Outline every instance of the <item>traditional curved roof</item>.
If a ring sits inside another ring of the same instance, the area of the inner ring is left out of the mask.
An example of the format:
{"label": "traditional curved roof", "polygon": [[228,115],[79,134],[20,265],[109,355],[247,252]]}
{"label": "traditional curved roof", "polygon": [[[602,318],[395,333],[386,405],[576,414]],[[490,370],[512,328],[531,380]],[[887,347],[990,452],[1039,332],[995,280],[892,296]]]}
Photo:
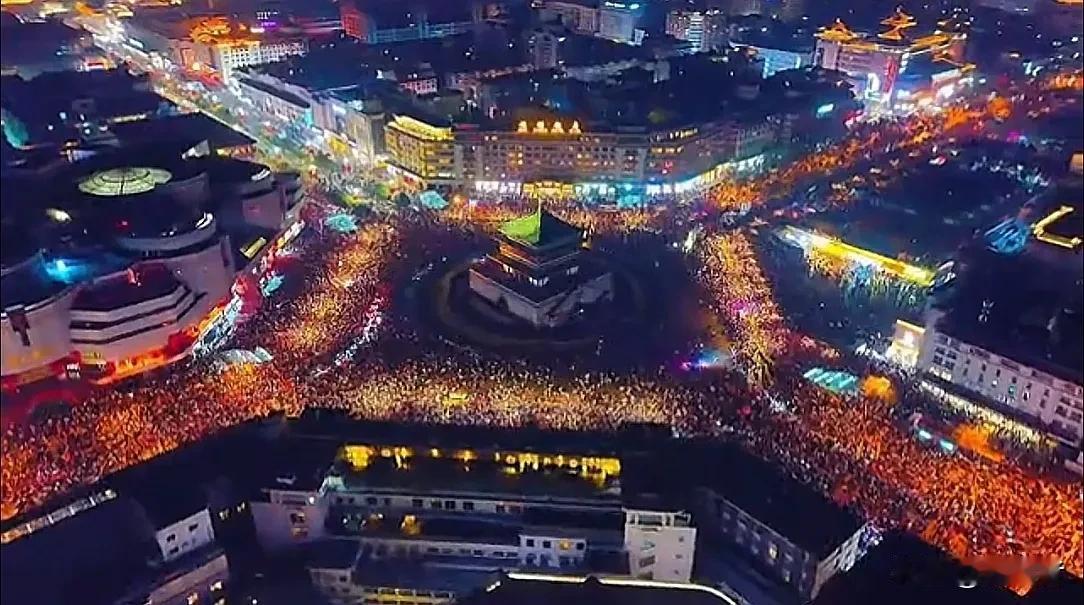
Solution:
{"label": "traditional curved roof", "polygon": [[582,239],[583,231],[544,210],[540,206],[536,211],[528,215],[508,221],[500,227],[500,231],[503,236],[518,243],[533,247],[542,247],[555,242],[570,239]]}

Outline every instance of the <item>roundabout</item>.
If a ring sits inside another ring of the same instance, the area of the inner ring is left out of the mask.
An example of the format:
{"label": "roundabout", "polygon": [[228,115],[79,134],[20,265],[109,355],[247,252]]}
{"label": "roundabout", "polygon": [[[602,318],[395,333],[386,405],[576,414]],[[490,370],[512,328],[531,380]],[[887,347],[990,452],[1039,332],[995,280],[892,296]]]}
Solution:
{"label": "roundabout", "polygon": [[[559,272],[550,267],[541,271],[542,277],[514,273],[509,267],[517,261],[501,254],[501,246],[484,243],[466,256],[437,258],[423,280],[411,280],[412,291],[408,299],[414,301],[415,313],[420,321],[452,342],[500,354],[561,362],[571,357],[599,357],[619,354],[625,363],[640,364],[631,352],[648,350],[669,335],[661,333],[669,307],[667,297],[648,296],[647,288],[664,280],[657,270],[663,260],[674,266],[681,259],[675,259],[662,241],[635,250],[606,241],[605,250],[576,245],[562,252]],[[533,288],[528,280],[551,280],[560,284],[553,289]],[[484,274],[489,268],[497,268],[496,280],[507,277],[499,283]],[[509,298],[520,303],[520,315],[512,310]],[[540,291],[538,307],[531,307],[531,296]],[[554,309],[564,311],[559,321],[554,321]],[[573,278],[561,280],[563,273],[570,273]],[[586,274],[591,279],[575,279]],[[583,299],[571,300],[582,293]],[[490,248],[488,256],[480,252]]]}

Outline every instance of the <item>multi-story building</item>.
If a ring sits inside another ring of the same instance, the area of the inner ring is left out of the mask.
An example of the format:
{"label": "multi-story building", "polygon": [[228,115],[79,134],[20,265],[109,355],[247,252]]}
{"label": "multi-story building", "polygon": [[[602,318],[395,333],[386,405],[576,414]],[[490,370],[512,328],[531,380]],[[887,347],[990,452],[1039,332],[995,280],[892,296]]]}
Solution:
{"label": "multi-story building", "polygon": [[647,510],[625,509],[624,548],[627,557],[630,574],[640,579],[679,582],[688,582],[692,575],[694,561],[689,555],[696,541],[696,529],[692,526],[691,517],[687,512],[662,512]]}
{"label": "multi-story building", "polygon": [[[6,520],[1,538],[5,558],[0,593],[5,602],[54,604],[75,602],[108,605],[182,605],[223,603],[231,587],[230,569],[238,550],[251,537],[251,523],[245,514],[249,505],[239,498],[238,485],[227,478],[232,461],[220,465],[203,454],[188,451],[182,459],[162,459],[114,474],[88,493],[75,493],[52,503],[48,509],[24,512],[23,516]],[[93,544],[95,548],[74,548],[78,544]]]}
{"label": "multi-story building", "polygon": [[[222,598],[229,566],[268,572],[261,564],[267,554],[279,563],[304,565],[313,586],[335,604],[414,605],[556,602],[582,594],[602,602],[717,603],[732,605],[741,601],[724,575],[744,565],[735,551],[744,552],[750,565],[766,568],[805,600],[813,599],[821,585],[856,562],[876,538],[853,516],[773,466],[731,445],[674,438],[667,428],[640,425],[615,433],[581,434],[465,427],[422,427],[358,422],[341,413],[308,411],[298,417],[255,420],[110,477],[43,510],[25,511],[4,526],[3,600],[48,603],[213,603]],[[265,600],[243,581],[229,592],[248,602]],[[119,595],[91,599],[84,589],[105,586]],[[271,587],[284,591],[299,587],[285,577]],[[470,395],[449,395],[448,405],[464,405]],[[99,544],[95,549],[65,547],[85,543]]]}
{"label": "multi-story building", "polygon": [[537,70],[552,69],[558,66],[560,59],[559,46],[565,39],[559,33],[540,28],[529,33],[527,37],[528,51],[532,66]]}
{"label": "multi-story building", "polygon": [[4,12],[5,19],[0,23],[0,49],[2,53],[0,60],[0,74],[15,75],[28,79],[42,73],[63,71],[101,69],[113,64],[104,59],[101,52],[95,48],[92,37],[88,32],[72,29],[60,21],[51,19],[40,22],[33,21],[23,22],[15,18],[7,19],[11,14]]}
{"label": "multi-story building", "polygon": [[665,30],[667,34],[681,40],[692,42],[697,52],[709,52],[724,46],[727,42],[727,29],[725,13],[719,10],[672,10],[667,16]]}
{"label": "multi-story building", "polygon": [[579,34],[592,35],[599,31],[599,2],[595,0],[548,0],[543,3],[541,11],[543,18],[555,18],[574,32]]}
{"label": "multi-story building", "polygon": [[[650,506],[621,490],[619,458],[563,451],[525,451],[498,448],[442,447],[432,442],[423,446],[349,443],[318,465],[300,473],[292,468],[266,487],[267,499],[252,503],[259,541],[271,551],[302,543],[321,552],[308,566],[315,586],[342,602],[364,597],[383,604],[380,595],[409,595],[424,603],[442,602],[489,583],[488,577],[502,569],[548,570],[555,573],[600,571],[650,580],[685,582],[690,580],[697,538],[688,514],[659,502]],[[353,547],[326,545],[328,539],[352,541]],[[387,574],[389,565],[401,573]]]}
{"label": "multi-story building", "polygon": [[238,273],[252,268],[274,249],[299,220],[300,190],[295,176],[276,176],[264,166],[230,158],[199,155],[207,142],[178,145],[176,150],[156,140],[155,149],[123,150],[72,163],[62,162],[37,177],[19,176],[38,188],[44,216],[29,225],[4,222],[3,311],[0,315],[0,336],[3,340],[3,386],[8,389],[45,377],[82,378],[98,382],[110,382],[184,358],[203,335],[218,321],[232,296]]}
{"label": "multi-story building", "polygon": [[850,76],[860,97],[871,102],[890,103],[898,77],[911,60],[922,57],[943,59],[962,62],[967,35],[948,24],[915,36],[911,31],[919,25],[914,18],[900,11],[881,22],[889,29],[876,35],[853,32],[840,20],[818,32],[813,63],[823,68],[842,71]]}
{"label": "multi-story building", "polygon": [[146,120],[158,116],[174,115],[179,112],[166,100],[151,90],[150,78],[131,75],[125,69],[89,72],[54,72],[41,74],[29,81],[13,75],[4,77],[0,106],[5,124],[5,137],[11,146],[24,150],[78,142],[101,136],[116,125]]}
{"label": "multi-story building", "polygon": [[[1081,335],[1079,292],[1082,280],[1078,254],[1084,243],[1079,224],[1065,218],[1079,211],[1079,206],[1054,205],[1029,226],[1030,236],[1024,245],[981,248],[966,259],[965,270],[940,289],[926,315],[923,327],[899,321],[888,354],[892,360],[920,371],[924,388],[947,402],[996,417],[998,422],[1022,424],[1050,440],[1067,460],[1077,459],[1084,444],[1084,382],[1080,367]],[[1044,291],[1042,301],[1023,293]],[[1065,193],[1070,196],[1079,195],[1078,187]],[[1013,289],[999,287],[1003,283],[1013,283]]]}
{"label": "multi-story building", "polygon": [[269,32],[257,33],[226,16],[206,16],[183,19],[161,19],[151,16],[129,19],[125,25],[128,43],[147,55],[168,59],[174,64],[195,71],[208,71],[216,73],[227,81],[238,67],[271,63],[308,52],[308,44],[306,38]]}
{"label": "multi-story building", "polygon": [[640,28],[640,22],[643,17],[645,7],[642,3],[636,2],[604,0],[599,7],[599,16],[597,36],[618,42],[637,45],[642,43],[644,36],[644,30]]}
{"label": "multi-story building", "polygon": [[719,165],[756,159],[776,141],[776,127],[765,119],[742,122],[729,120],[653,131],[646,128],[585,132],[577,120],[519,120],[513,129],[499,130],[466,125],[444,126],[397,114],[388,124],[386,137],[389,162],[419,186],[451,185],[481,192],[499,192],[511,195],[533,192],[542,196],[573,194],[578,183],[597,193],[614,194],[621,186],[665,194],[693,187],[691,180],[722,176],[713,172]]}
{"label": "multi-story building", "polygon": [[453,184],[457,179],[456,164],[457,152],[452,127],[432,124],[409,116],[397,115],[387,123],[385,130],[385,139],[386,151],[396,170],[401,171],[408,180],[415,180],[427,184]]}
{"label": "multi-story building", "polygon": [[343,30],[346,35],[371,44],[387,43],[450,36],[465,33],[485,16],[480,2],[464,3],[455,3],[427,0],[413,0],[409,2],[401,2],[394,0],[376,0],[362,3],[355,0],[345,0],[340,5]]}
{"label": "multi-story building", "polygon": [[230,86],[238,91],[242,100],[249,101],[261,111],[286,121],[309,125],[315,122],[314,102],[306,90],[275,80],[244,72],[230,81]]}
{"label": "multi-story building", "polygon": [[935,311],[928,317],[926,327],[920,332],[921,342],[917,358],[917,368],[944,382],[961,388],[1044,429],[1053,437],[1070,447],[1079,447],[1084,436],[1084,388],[1079,373],[1032,357],[1021,352],[978,343],[974,336],[955,330],[951,321],[945,320],[944,315]]}
{"label": "multi-story building", "polygon": [[762,65],[762,78],[768,78],[780,71],[803,68],[812,64],[814,57],[814,39],[806,33],[781,26],[773,22],[763,26],[760,19],[747,18],[750,22],[735,28],[731,41],[734,46],[755,53],[757,59]]}
{"label": "multi-story building", "polygon": [[[767,464],[741,452],[724,448],[710,449],[711,458],[723,471],[710,480],[706,480],[696,489],[698,505],[693,511],[705,534],[722,539],[755,560],[805,600],[814,599],[822,586],[833,576],[848,569],[863,556],[876,537],[875,533],[854,511],[843,508],[817,493],[807,490],[793,490],[793,480],[771,469]],[[740,477],[758,477],[752,481]],[[797,510],[803,511],[799,516],[792,513]]]}

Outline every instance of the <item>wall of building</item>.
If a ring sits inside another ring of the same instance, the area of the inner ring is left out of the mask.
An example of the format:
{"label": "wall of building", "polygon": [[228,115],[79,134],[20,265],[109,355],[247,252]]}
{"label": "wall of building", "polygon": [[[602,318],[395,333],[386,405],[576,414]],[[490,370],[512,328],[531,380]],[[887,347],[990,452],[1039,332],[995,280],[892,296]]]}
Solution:
{"label": "wall of building", "polygon": [[268,491],[268,501],[251,501],[251,507],[259,545],[270,553],[294,545],[304,543],[324,537],[328,503],[315,492],[273,489]]}
{"label": "wall of building", "polygon": [[626,509],[625,514],[624,547],[628,557],[630,575],[643,579],[663,581],[690,582],[694,560],[696,539],[696,529],[690,526],[690,516],[686,513]]}
{"label": "wall of building", "polygon": [[809,595],[815,581],[818,563],[810,554],[715,491],[701,488],[698,492],[698,522],[705,525],[741,550],[745,551],[768,567],[785,583],[793,587],[801,594]]}
{"label": "wall of building", "polygon": [[921,344],[917,368],[950,383],[956,385],[1026,416],[1049,428],[1051,435],[1070,445],[1079,445],[1084,436],[1084,387],[1058,378],[1048,373],[937,331],[933,324],[928,324]]}
{"label": "wall of building", "polygon": [[229,579],[229,566],[225,553],[220,553],[204,563],[184,573],[176,575],[153,589],[148,596],[148,602],[157,605],[189,605],[193,603],[202,603],[213,604],[226,597],[226,585]]}
{"label": "wall of building", "polygon": [[859,546],[866,528],[862,527],[817,564],[812,585],[809,591],[809,598],[815,599],[824,584],[838,573],[843,573],[850,570],[864,553]]}
{"label": "wall of building", "polygon": [[541,12],[543,19],[559,18],[562,23],[577,33],[591,35],[599,31],[599,12],[597,8],[573,2],[546,1]]}
{"label": "wall of building", "polygon": [[171,524],[157,529],[155,533],[155,539],[164,561],[169,562],[184,556],[189,553],[214,542],[214,535],[210,515],[207,509],[202,509],[194,514]]}
{"label": "wall of building", "polygon": [[[69,328],[70,308],[76,293],[75,288],[70,288],[40,303],[19,309],[5,309],[0,319],[0,352],[3,362],[2,366],[3,376],[13,376],[44,367],[69,355],[73,350]],[[33,262],[41,262],[41,256],[35,256]]]}
{"label": "wall of building", "polygon": [[74,309],[71,313],[71,336],[73,345],[85,362],[104,363],[121,361],[158,348],[167,342],[170,335],[196,325],[203,315],[197,313],[197,304],[200,298],[189,287],[179,284],[173,292],[167,295],[106,311]]}
{"label": "wall of building", "polygon": [[564,568],[581,566],[584,561],[588,546],[588,541],[578,535],[577,531],[555,531],[551,530],[546,533],[530,532],[526,531],[520,535],[520,539],[518,553],[520,565],[531,567],[553,567]]}

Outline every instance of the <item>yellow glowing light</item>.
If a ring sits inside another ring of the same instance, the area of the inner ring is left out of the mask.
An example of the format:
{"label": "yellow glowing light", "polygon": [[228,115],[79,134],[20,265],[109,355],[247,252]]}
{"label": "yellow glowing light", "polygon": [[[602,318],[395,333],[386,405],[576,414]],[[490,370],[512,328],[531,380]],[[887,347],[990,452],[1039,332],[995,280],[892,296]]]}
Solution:
{"label": "yellow glowing light", "polygon": [[872,264],[892,275],[925,287],[932,285],[935,275],[934,271],[880,255],[854,246],[833,238],[829,238],[818,234],[812,233],[806,235],[812,248],[831,256],[865,264]]}
{"label": "yellow glowing light", "polygon": [[1075,209],[1069,206],[1062,206],[1033,225],[1033,233],[1038,240],[1064,248],[1073,249],[1081,245],[1084,241],[1081,237],[1077,236],[1073,237],[1067,237],[1047,232],[1046,229],[1051,225],[1067,215],[1073,213]]}
{"label": "yellow glowing light", "polygon": [[393,129],[414,137],[426,140],[435,141],[450,141],[453,137],[451,128],[445,127],[434,126],[408,116],[396,116],[395,119],[387,126]]}

